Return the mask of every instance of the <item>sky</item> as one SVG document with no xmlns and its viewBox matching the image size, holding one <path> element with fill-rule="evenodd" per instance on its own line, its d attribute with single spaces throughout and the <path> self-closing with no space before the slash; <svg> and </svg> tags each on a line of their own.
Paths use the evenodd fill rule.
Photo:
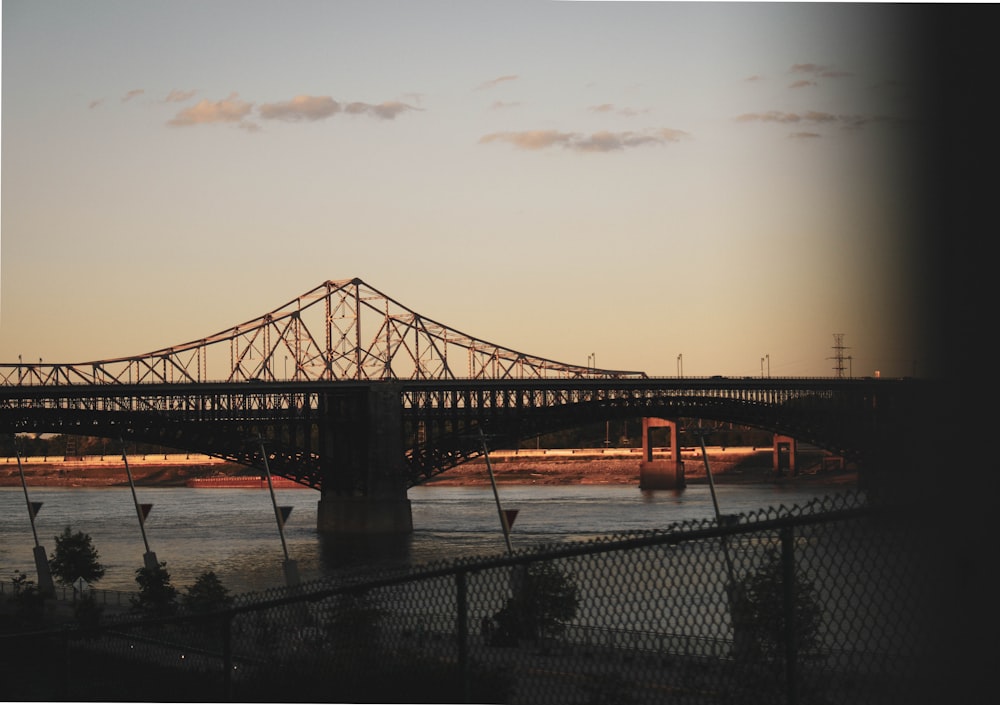
<svg viewBox="0 0 1000 705">
<path fill-rule="evenodd" d="M 204 337 L 273 310 L 325 281 L 358 278 L 424 316 L 475 337 L 547 359 L 657 375 L 834 376 L 837 334 L 853 375 L 919 376 L 923 362 L 910 279 L 913 222 L 906 162 L 919 133 L 919 84 L 907 52 L 907 4 L 464 1 L 2 0 L 2 227 L 0 231 L 0 362 L 85 362 L 140 354 Z"/>
</svg>

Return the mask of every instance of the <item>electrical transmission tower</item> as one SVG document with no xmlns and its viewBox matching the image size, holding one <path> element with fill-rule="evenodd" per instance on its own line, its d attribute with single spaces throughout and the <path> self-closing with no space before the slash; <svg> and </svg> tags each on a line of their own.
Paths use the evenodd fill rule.
<svg viewBox="0 0 1000 705">
<path fill-rule="evenodd" d="M 844 334 L 840 333 L 833 334 L 835 343 L 833 347 L 835 354 L 832 358 L 835 362 L 834 368 L 835 373 L 835 377 L 840 378 L 844 377 L 844 361 L 845 359 L 844 352 L 847 348 L 843 345 Z"/>
</svg>

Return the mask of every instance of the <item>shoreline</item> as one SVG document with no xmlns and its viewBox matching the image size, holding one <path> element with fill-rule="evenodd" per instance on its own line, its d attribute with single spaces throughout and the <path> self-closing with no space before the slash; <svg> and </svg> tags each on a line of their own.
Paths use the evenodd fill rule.
<svg viewBox="0 0 1000 705">
<path fill-rule="evenodd" d="M 635 449 L 617 449 L 607 452 L 602 449 L 575 449 L 577 450 L 501 452 L 491 454 L 491 465 L 497 485 L 638 485 L 641 454 Z M 855 469 L 826 468 L 823 461 L 826 454 L 821 451 L 801 450 L 797 453 L 797 474 L 778 475 L 774 472 L 771 448 L 706 448 L 714 482 L 721 484 L 775 483 L 857 485 L 858 475 Z M 136 486 L 157 487 L 185 487 L 190 480 L 217 478 L 218 486 L 224 486 L 224 478 L 253 476 L 255 472 L 249 467 L 210 457 L 172 456 L 148 456 L 129 459 L 129 468 Z M 108 456 L 65 460 L 29 458 L 21 461 L 28 487 L 105 487 L 128 486 L 128 477 L 120 457 Z M 419 486 L 490 486 L 485 460 L 479 457 L 422 482 Z M 681 448 L 687 485 L 707 484 L 708 480 L 700 449 Z M 0 461 L 0 487 L 20 487 L 20 478 L 16 457 Z M 664 459 L 667 455 L 660 453 L 653 458 Z"/>
</svg>

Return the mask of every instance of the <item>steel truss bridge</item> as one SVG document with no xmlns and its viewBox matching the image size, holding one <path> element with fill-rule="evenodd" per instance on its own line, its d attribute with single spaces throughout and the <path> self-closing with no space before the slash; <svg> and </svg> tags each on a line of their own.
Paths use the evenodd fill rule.
<svg viewBox="0 0 1000 705">
<path fill-rule="evenodd" d="M 567 364 L 519 352 L 454 330 L 415 312 L 358 279 L 328 281 L 271 312 L 211 336 L 142 355 L 73 364 L 0 364 L 0 433 L 48 432 L 144 441 L 260 466 L 262 440 L 271 471 L 322 491 L 324 497 L 393 495 L 484 453 L 484 437 L 490 449 L 511 448 L 539 435 L 598 421 L 643 417 L 692 418 L 752 426 L 791 436 L 864 463 L 879 454 L 898 432 L 912 423 L 925 386 L 918 380 L 820 378 L 651 378 L 643 373 Z"/>
</svg>

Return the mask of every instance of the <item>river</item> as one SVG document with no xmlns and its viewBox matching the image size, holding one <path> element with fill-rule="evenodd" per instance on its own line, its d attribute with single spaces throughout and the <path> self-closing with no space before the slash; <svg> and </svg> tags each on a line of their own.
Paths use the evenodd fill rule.
<svg viewBox="0 0 1000 705">
<path fill-rule="evenodd" d="M 283 548 L 268 490 L 251 489 L 139 488 L 138 502 L 153 505 L 144 526 L 149 548 L 167 566 L 173 585 L 182 591 L 204 572 L 212 570 L 233 594 L 283 586 Z M 318 492 L 303 489 L 275 490 L 278 505 L 293 508 L 284 526 L 285 545 L 303 581 L 336 575 L 340 571 L 405 564 L 418 565 L 461 557 L 498 555 L 506 550 L 492 490 L 488 487 L 425 487 L 410 489 L 414 534 L 396 539 L 361 541 L 332 541 L 316 531 Z M 682 491 L 641 491 L 636 486 L 614 485 L 501 486 L 500 498 L 504 508 L 519 510 L 510 536 L 514 549 L 591 538 L 629 531 L 661 529 L 678 522 L 715 516 L 709 485 L 692 485 Z M 30 501 L 44 504 L 34 520 L 39 542 L 51 556 L 57 535 L 67 526 L 90 535 L 107 574 L 94 588 L 135 592 L 135 570 L 142 566 L 145 549 L 130 488 L 29 488 Z M 0 581 L 7 582 L 21 571 L 36 579 L 32 551 L 34 544 L 24 493 L 20 487 L 0 487 Z M 844 490 L 833 486 L 757 485 L 717 485 L 716 492 L 722 513 L 740 513 L 768 507 L 791 506 Z"/>
</svg>

